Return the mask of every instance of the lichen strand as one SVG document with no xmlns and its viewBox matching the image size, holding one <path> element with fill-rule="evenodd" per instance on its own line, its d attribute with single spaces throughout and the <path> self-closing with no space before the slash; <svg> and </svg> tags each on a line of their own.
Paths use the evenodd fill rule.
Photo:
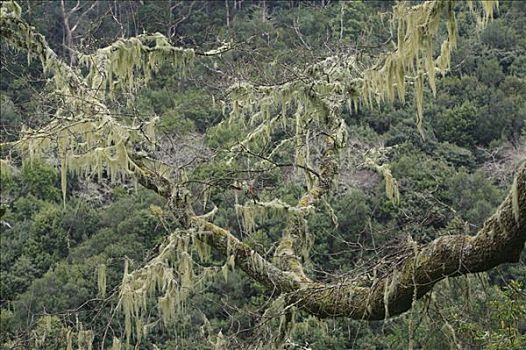
<svg viewBox="0 0 526 350">
<path fill-rule="evenodd" d="M 392 150 L 392 147 L 383 147 L 379 148 L 374 148 L 368 151 L 365 157 L 365 164 L 370 168 L 375 171 L 379 173 L 383 176 L 385 183 L 385 187 L 386 195 L 394 204 L 398 205 L 400 201 L 400 196 L 398 183 L 392 174 L 389 164 L 385 163 L 381 164 L 382 158 L 385 158 L 386 154 Z"/>
<path fill-rule="evenodd" d="M 43 158 L 55 152 L 60 160 L 62 193 L 65 197 L 67 171 L 84 177 L 95 176 L 100 180 L 107 175 L 112 182 L 127 175 L 140 175 L 143 171 L 133 159 L 129 149 L 128 142 L 132 139 L 138 140 L 142 138 L 140 128 L 144 126 L 137 125 L 125 126 L 120 124 L 107 114 L 89 117 L 86 111 L 78 110 L 80 119 L 70 118 L 58 113 L 53 121 L 36 131 L 25 128 L 22 136 L 15 146 L 24 154 L 29 155 L 25 160 L 31 161 L 38 157 Z M 146 125 L 155 123 L 156 119 L 150 120 Z"/>
<path fill-rule="evenodd" d="M 100 297 L 104 298 L 106 295 L 107 280 L 106 265 L 104 264 L 99 264 L 97 268 L 97 277 L 98 293 Z"/>
</svg>

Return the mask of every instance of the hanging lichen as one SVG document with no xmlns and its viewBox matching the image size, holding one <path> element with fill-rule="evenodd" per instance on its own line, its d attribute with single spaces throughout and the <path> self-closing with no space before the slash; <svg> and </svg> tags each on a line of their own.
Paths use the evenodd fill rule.
<svg viewBox="0 0 526 350">
<path fill-rule="evenodd" d="M 106 270 L 106 265 L 104 264 L 99 264 L 97 268 L 97 278 L 98 292 L 100 297 L 104 298 L 106 295 L 106 285 L 107 281 Z"/>
<path fill-rule="evenodd" d="M 417 126 L 422 135 L 423 101 L 423 71 L 427 77 L 432 91 L 436 95 L 435 75 L 437 70 L 443 74 L 450 66 L 450 54 L 456 45 L 456 20 L 453 8 L 455 1 L 427 1 L 409 8 L 407 2 L 398 2 L 393 9 L 393 21 L 396 25 L 397 31 L 397 50 L 388 54 L 376 65 L 363 72 L 363 83 L 361 87 L 361 96 L 369 107 L 373 102 L 393 101 L 395 97 L 395 87 L 399 98 L 403 101 L 405 93 L 405 81 L 408 75 L 416 76 L 415 83 L 415 102 L 417 110 Z M 447 22 L 447 36 L 442 43 L 440 53 L 436 60 L 433 56 L 433 40 L 439 29 L 441 19 L 445 14 Z M 490 1 L 478 1 L 482 6 L 482 15 L 475 14 L 481 25 L 485 26 L 498 6 L 498 1 L 488 0 Z M 470 5 L 473 9 L 473 4 L 469 1 Z"/>
<path fill-rule="evenodd" d="M 14 144 L 26 158 L 30 159 L 54 156 L 60 160 L 61 185 L 64 202 L 66 198 L 67 180 L 67 172 L 73 172 L 79 175 L 90 176 L 95 174 L 100 178 L 106 174 L 113 181 L 122 176 L 140 173 L 142 169 L 131 159 L 129 147 L 142 143 L 147 148 L 156 142 L 154 129 L 157 118 L 135 124 L 122 124 L 112 117 L 113 113 L 104 103 L 107 96 L 114 96 L 115 90 L 133 91 L 136 87 L 145 83 L 162 64 L 173 64 L 182 75 L 193 61 L 195 54 L 194 49 L 184 49 L 171 46 L 166 38 L 158 33 L 140 35 L 134 38 L 122 39 L 107 47 L 98 50 L 93 55 L 80 55 L 80 63 L 86 67 L 87 74 L 82 75 L 83 70 L 75 69 L 66 64 L 50 49 L 43 36 L 37 33 L 20 17 L 20 8 L 15 2 L 2 2 L 0 18 L 3 30 L 9 31 L 8 42 L 16 46 L 26 48 L 29 56 L 37 55 L 40 59 L 45 72 L 51 74 L 54 100 L 58 102 L 56 116 L 51 122 L 35 131 L 29 128 L 23 128 L 20 140 Z M 166 171 L 162 167 L 154 166 L 154 170 Z M 229 48 L 225 45 L 218 52 Z"/>
<path fill-rule="evenodd" d="M 255 344 L 254 349 L 283 349 L 283 346 L 290 336 L 293 330 L 295 323 L 295 311 L 293 306 L 287 304 L 287 298 L 285 295 L 281 295 L 271 302 L 264 312 L 260 323 L 260 327 L 255 335 Z"/>
<path fill-rule="evenodd" d="M 91 330 L 84 330 L 81 323 L 80 329 L 77 334 L 77 349 L 80 350 L 93 350 L 94 332 Z"/>
<path fill-rule="evenodd" d="M 396 180 L 393 176 L 390 168 L 388 164 L 386 163 L 380 165 L 379 162 L 383 161 L 386 155 L 392 148 L 390 147 L 383 147 L 381 148 L 374 148 L 368 151 L 365 158 L 365 164 L 370 168 L 376 171 L 382 175 L 384 179 L 385 183 L 385 187 L 386 195 L 395 205 L 399 205 L 400 199 L 399 187 Z"/>
<path fill-rule="evenodd" d="M 512 203 L 512 209 L 516 223 L 519 224 L 520 217 L 519 198 L 518 183 L 518 179 L 519 178 L 515 177 L 513 182 L 511 191 Z"/>
<path fill-rule="evenodd" d="M 226 283 L 228 280 L 228 276 L 229 272 L 234 270 L 235 266 L 235 256 L 233 255 L 229 255 L 222 267 L 221 270 L 222 273 L 225 281 Z"/>
<path fill-rule="evenodd" d="M 0 175 L 3 177 L 10 177 L 13 173 L 15 170 L 15 169 L 11 164 L 9 160 L 5 159 L 0 159 Z"/>
<path fill-rule="evenodd" d="M 122 343 L 120 339 L 116 337 L 113 337 L 112 345 L 111 350 L 122 350 Z"/>
<path fill-rule="evenodd" d="M 389 306 L 390 298 L 393 297 L 396 287 L 399 282 L 399 274 L 397 270 L 396 269 L 389 275 L 390 277 L 385 279 L 384 284 L 384 289 L 383 300 L 385 312 L 385 318 L 389 318 Z"/>
<path fill-rule="evenodd" d="M 152 297 L 157 297 L 157 306 L 162 324 L 168 328 L 176 319 L 177 314 L 185 311 L 186 301 L 191 291 L 204 286 L 204 282 L 212 278 L 218 272 L 205 268 L 196 275 L 191 253 L 193 247 L 200 237 L 198 231 L 189 231 L 178 231 L 169 236 L 166 242 L 159 249 L 159 254 L 140 269 L 129 273 L 129 262 L 126 260 L 119 296 L 119 307 L 124 316 L 125 324 L 125 337 L 128 344 L 133 340 L 137 345 L 155 324 L 149 323 L 146 310 L 148 302 Z M 232 260 L 228 259 L 227 264 L 230 269 L 234 268 Z"/>
<path fill-rule="evenodd" d="M 302 228 L 307 210 L 316 205 L 333 184 L 338 174 L 338 151 L 344 147 L 347 129 L 341 112 L 345 105 L 351 111 L 398 98 L 404 101 L 407 85 L 413 85 L 417 113 L 416 124 L 423 136 L 423 96 L 426 77 L 433 94 L 436 90 L 435 74 L 439 70 L 443 75 L 450 65 L 450 53 L 456 44 L 456 22 L 452 1 L 434 0 L 409 7 L 404 1 L 396 4 L 393 21 L 397 30 L 397 49 L 384 55 L 372 66 L 362 65 L 354 55 L 329 57 L 308 67 L 299 78 L 274 86 L 257 87 L 246 83 L 235 84 L 231 89 L 230 121 L 243 126 L 246 134 L 230 151 L 229 158 L 250 155 L 271 145 L 267 159 L 258 159 L 254 166 L 274 164 L 272 157 L 280 158 L 281 147 L 293 147 L 293 164 L 298 174 L 303 175 L 307 190 L 294 207 L 270 201 L 240 208 L 245 230 L 254 232 L 258 213 L 281 206 L 293 215 L 277 250 L 292 264 L 285 268 L 304 276 L 294 250 L 297 236 L 305 243 L 309 240 L 308 232 Z M 131 145 L 144 145 L 146 149 L 155 143 L 155 116 L 150 121 L 124 124 L 116 120 L 105 102 L 123 92 L 132 92 L 151 78 L 160 65 L 171 62 L 183 73 L 194 58 L 195 51 L 172 47 L 162 34 L 144 35 L 119 41 L 90 55 L 80 56 L 80 62 L 85 66 L 86 76 L 61 61 L 41 36 L 22 20 L 20 7 L 14 2 L 2 2 L 0 14 L 1 25 L 10 44 L 28 50 L 28 59 L 34 54 L 40 59 L 45 72 L 51 74 L 57 113 L 52 121 L 38 130 L 25 128 L 16 146 L 27 160 L 51 155 L 60 161 L 62 194 L 65 201 L 68 171 L 85 176 L 109 177 L 112 181 L 123 176 L 141 174 L 149 160 L 138 163 L 131 150 Z M 177 312 L 182 310 L 196 277 L 191 257 L 193 237 L 191 232 L 179 232 L 169 237 L 157 256 L 140 269 L 130 272 L 127 259 L 119 295 L 119 306 L 124 315 L 127 344 L 134 340 L 139 343 L 146 333 L 147 301 L 157 296 L 160 317 L 165 327 L 173 322 Z M 374 161 L 371 165 L 384 176 L 388 198 L 395 203 L 399 202 L 398 186 L 388 166 Z M 446 13 L 448 37 L 442 42 L 440 54 L 435 60 L 432 50 L 434 38 Z M 483 25 L 493 16 L 497 1 L 482 1 L 482 15 L 477 15 Z M 78 348 L 92 349 L 93 333 L 81 329 L 78 333 Z M 226 252 L 228 257 L 223 269 L 226 278 L 236 261 L 229 237 Z M 395 273 L 392 279 L 385 281 L 385 314 L 389 313 L 388 302 L 397 282 Z M 250 262 L 257 272 L 263 269 L 263 259 L 257 255 Z M 276 145 L 271 143 L 277 132 L 292 136 Z M 99 292 L 106 289 L 105 272 L 98 274 Z M 157 162 L 151 165 L 151 171 L 167 173 Z M 285 302 L 281 298 L 276 308 L 286 312 Z M 114 339 L 113 348 L 121 348 L 120 341 Z M 516 220 L 519 210 L 514 198 L 514 210 Z M 286 318 L 280 328 L 286 330 Z M 206 253 L 197 247 L 200 255 Z"/>
<path fill-rule="evenodd" d="M 389 199 L 395 204 L 399 204 L 400 200 L 400 196 L 397 182 L 392 175 L 391 171 L 388 166 L 384 164 L 377 169 L 383 174 L 386 185 L 386 194 Z"/>
<path fill-rule="evenodd" d="M 195 235 L 194 238 L 193 246 L 197 252 L 201 261 L 208 261 L 209 258 L 211 253 L 211 247 L 207 244 L 204 241 L 204 239 L 199 237 L 199 235 Z"/>
<path fill-rule="evenodd" d="M 68 329 L 66 335 L 66 350 L 73 350 L 73 331 L 70 329 Z"/>
<path fill-rule="evenodd" d="M 309 188 L 313 186 L 312 173 L 304 170 L 311 167 L 310 145 L 314 140 L 309 137 L 311 128 L 329 128 L 344 124 L 339 112 L 346 103 L 357 109 L 359 101 L 368 106 L 397 98 L 404 99 L 406 80 L 414 80 L 417 115 L 416 124 L 423 137 L 423 82 L 426 75 L 432 91 L 436 92 L 435 71 L 445 72 L 450 62 L 450 52 L 456 44 L 456 21 L 453 9 L 454 1 L 428 1 L 411 7 L 404 2 L 395 5 L 393 20 L 397 33 L 397 49 L 385 55 L 372 67 L 363 67 L 354 56 L 332 56 L 305 69 L 304 78 L 273 86 L 258 87 L 245 83 L 237 83 L 228 91 L 231 98 L 231 119 L 245 120 L 251 131 L 236 148 L 261 147 L 270 140 L 270 136 L 274 131 L 288 129 L 293 131 L 298 172 L 304 172 L 306 184 Z M 64 198 L 68 171 L 87 173 L 94 171 L 101 177 L 107 168 L 112 180 L 119 176 L 137 173 L 142 169 L 131 160 L 128 151 L 128 142 L 155 142 L 152 122 L 139 125 L 123 126 L 111 118 L 112 113 L 103 102 L 107 96 L 115 96 L 115 90 L 132 91 L 149 79 L 161 64 L 172 63 L 182 74 L 194 59 L 195 51 L 171 46 L 167 38 L 158 33 L 140 35 L 134 38 L 122 39 L 90 55 L 81 55 L 79 62 L 86 66 L 86 76 L 62 62 L 49 47 L 43 37 L 21 19 L 19 5 L 3 2 L 1 15 L 2 27 L 9 31 L 9 42 L 16 46 L 26 48 L 29 55 L 37 55 L 46 71 L 52 74 L 55 96 L 62 103 L 57 110 L 56 120 L 38 132 L 24 133 L 18 145 L 28 153 L 29 159 L 55 149 L 61 162 L 61 185 Z M 440 55 L 434 60 L 432 44 L 443 16 L 447 19 L 448 36 L 442 43 Z M 481 1 L 481 12 L 471 6 L 484 25 L 491 18 L 497 1 Z M 227 47 L 203 54 L 216 54 Z M 76 136 L 54 138 L 59 134 Z M 295 111 L 295 118 L 289 118 L 290 111 Z M 77 124 L 83 130 L 76 130 Z"/>
<path fill-rule="evenodd" d="M 157 33 L 152 34 L 142 34 L 132 38 L 119 40 L 107 47 L 99 49 L 92 55 L 81 55 L 79 60 L 82 65 L 86 66 L 89 72 L 86 81 L 92 89 L 96 89 L 102 97 L 115 95 L 116 90 L 123 90 L 132 93 L 137 87 L 146 83 L 162 64 L 172 64 L 182 75 L 187 70 L 193 61 L 195 54 L 194 49 L 184 49 L 172 46 L 164 35 Z M 102 76 L 100 71 L 105 72 Z"/>
<path fill-rule="evenodd" d="M 235 205 L 236 214 L 241 217 L 242 221 L 243 229 L 244 227 L 246 234 L 250 234 L 255 232 L 256 222 L 257 215 L 261 212 L 258 206 L 248 204 L 248 205 Z"/>
</svg>

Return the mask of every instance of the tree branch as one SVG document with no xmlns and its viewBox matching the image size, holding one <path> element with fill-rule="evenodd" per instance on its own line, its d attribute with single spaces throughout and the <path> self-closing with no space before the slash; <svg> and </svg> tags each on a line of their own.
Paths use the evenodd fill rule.
<svg viewBox="0 0 526 350">
<path fill-rule="evenodd" d="M 351 283 L 326 284 L 298 278 L 298 274 L 292 274 L 278 269 L 246 245 L 235 238 L 227 231 L 207 222 L 197 222 L 205 229 L 205 241 L 225 255 L 229 253 L 235 256 L 237 266 L 247 273 L 253 279 L 279 292 L 289 294 L 291 302 L 310 313 L 322 317 L 343 317 L 368 320 L 380 320 L 403 313 L 411 308 L 414 296 L 419 299 L 432 289 L 435 284 L 445 278 L 486 271 L 503 263 L 517 262 L 526 242 L 526 161 L 519 168 L 513 185 L 507 196 L 492 216 L 487 220 L 476 236 L 458 235 L 443 236 L 422 247 L 416 247 L 413 253 L 387 275 L 375 281 L 371 287 L 361 287 Z"/>
</svg>

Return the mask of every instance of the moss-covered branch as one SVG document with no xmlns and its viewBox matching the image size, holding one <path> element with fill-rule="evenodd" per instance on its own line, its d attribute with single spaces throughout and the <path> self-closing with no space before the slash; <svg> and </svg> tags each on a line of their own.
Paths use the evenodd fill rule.
<svg viewBox="0 0 526 350">
<path fill-rule="evenodd" d="M 264 259 L 245 244 L 236 239 L 227 231 L 207 222 L 198 222 L 205 231 L 205 241 L 224 254 L 234 254 L 236 265 L 257 281 L 276 291 L 289 294 L 290 300 L 308 312 L 321 317 L 347 317 L 355 319 L 378 320 L 397 315 L 410 309 L 415 298 L 420 298 L 432 289 L 435 284 L 444 278 L 485 271 L 501 264 L 517 262 L 526 242 L 526 161 L 519 169 L 512 187 L 507 196 L 493 215 L 486 222 L 476 236 L 458 235 L 443 236 L 422 247 L 415 246 L 414 252 L 389 273 L 374 282 L 371 287 L 362 287 L 346 283 L 328 284 L 298 279 L 296 274 L 291 274 L 280 270 Z"/>
</svg>

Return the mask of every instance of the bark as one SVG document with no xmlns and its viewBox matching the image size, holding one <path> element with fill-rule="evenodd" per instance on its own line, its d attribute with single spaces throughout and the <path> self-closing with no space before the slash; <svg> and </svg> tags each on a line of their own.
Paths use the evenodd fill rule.
<svg viewBox="0 0 526 350">
<path fill-rule="evenodd" d="M 461 235 L 443 236 L 424 246 L 418 247 L 394 270 L 374 283 L 371 287 L 362 287 L 345 283 L 327 284 L 315 282 L 292 273 L 280 270 L 225 230 L 198 218 L 193 219 L 205 231 L 203 240 L 225 255 L 234 254 L 236 265 L 257 281 L 276 292 L 289 294 L 289 300 L 308 312 L 321 317 L 343 317 L 368 320 L 380 320 L 403 313 L 411 308 L 414 300 L 420 298 L 430 291 L 436 283 L 445 278 L 485 271 L 504 263 L 518 262 L 526 240 L 526 162 L 523 162 L 518 171 L 513 185 L 505 199 L 491 217 L 487 219 L 483 227 L 475 236 Z"/>
<path fill-rule="evenodd" d="M 64 0 L 61 0 L 61 7 L 63 23 L 64 35 L 63 41 L 63 45 L 66 51 L 67 51 L 66 56 L 69 57 L 70 65 L 75 64 L 74 56 L 70 50 L 72 50 L 74 45 L 72 33 L 69 21 L 70 14 L 74 12 L 77 8 L 78 4 L 69 14 L 66 12 Z"/>
<path fill-rule="evenodd" d="M 92 10 L 94 9 L 97 4 L 97 1 L 92 2 L 91 6 L 84 10 L 79 0 L 76 4 L 71 10 L 67 11 L 66 8 L 65 1 L 61 0 L 61 8 L 63 23 L 64 35 L 63 42 L 63 46 L 65 50 L 65 56 L 69 58 L 69 64 L 73 66 L 76 62 L 76 56 L 74 52 L 74 39 L 73 35 L 80 23 L 83 17 Z M 71 25 L 70 21 L 73 17 L 74 14 L 82 9 L 84 11 L 79 15 L 78 15 L 74 25 Z"/>
</svg>

